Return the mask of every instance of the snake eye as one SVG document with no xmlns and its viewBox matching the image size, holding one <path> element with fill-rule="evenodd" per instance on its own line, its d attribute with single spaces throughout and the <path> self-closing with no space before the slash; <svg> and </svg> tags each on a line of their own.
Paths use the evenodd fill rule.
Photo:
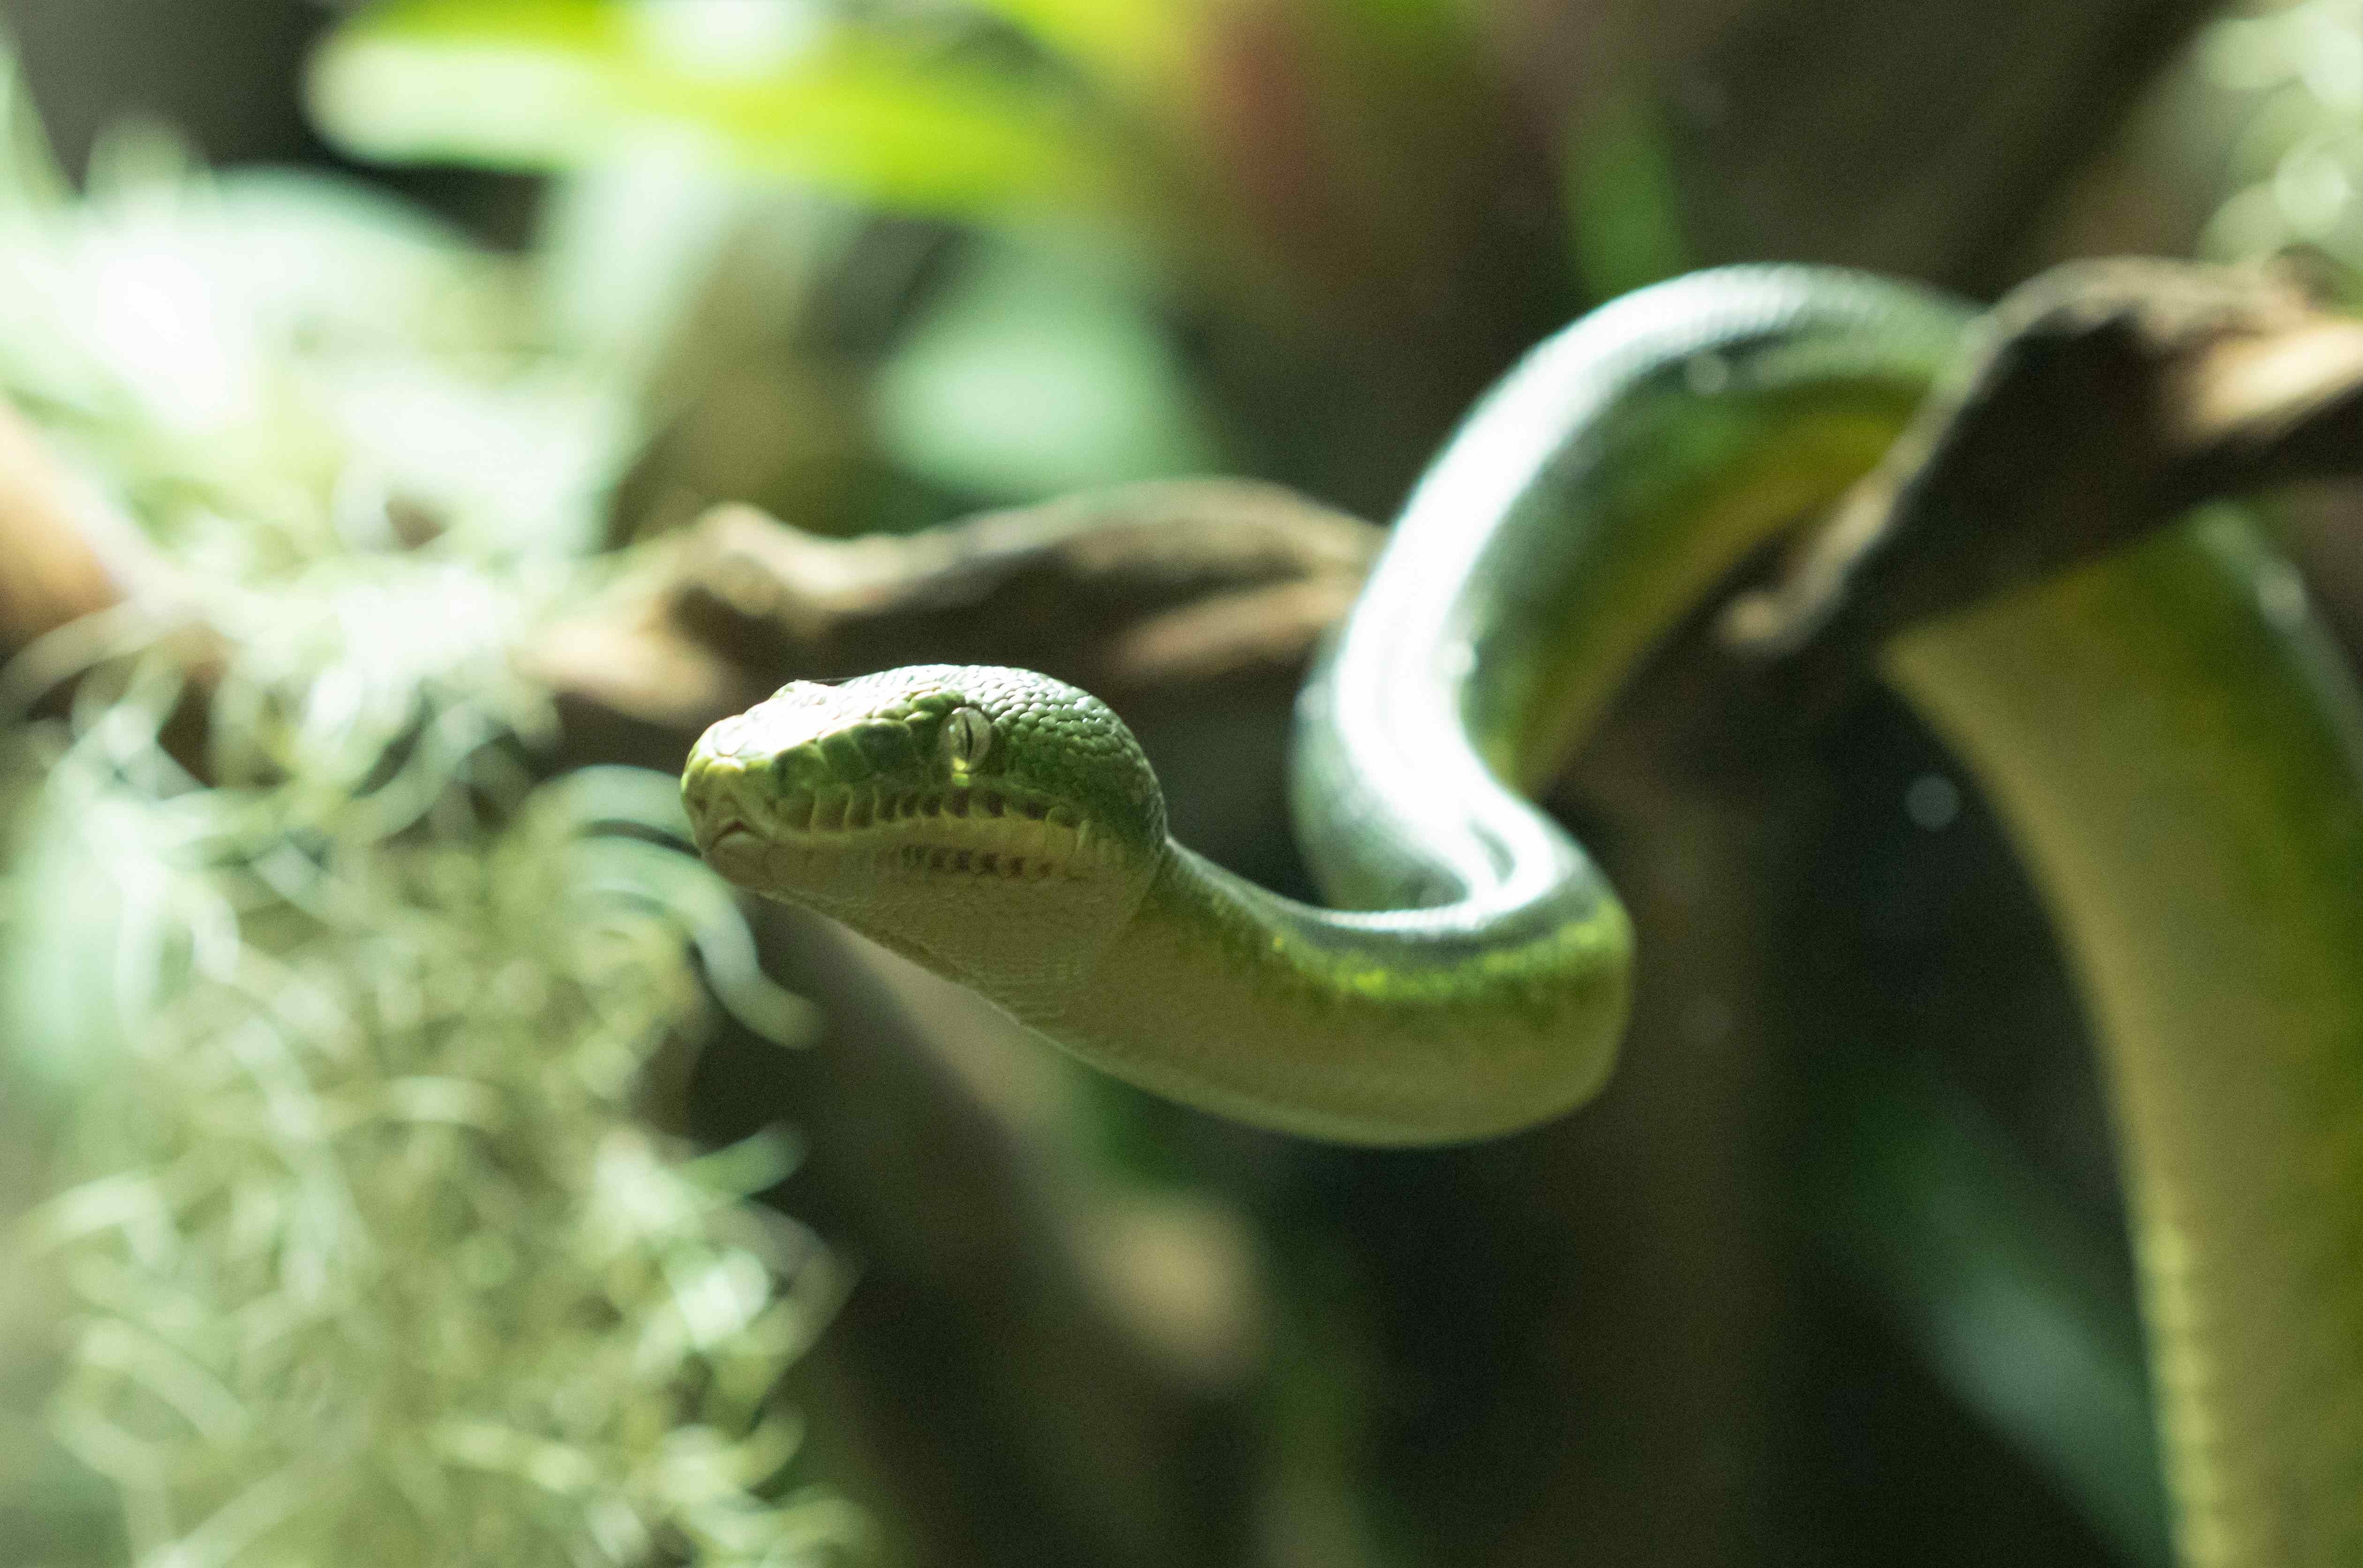
<svg viewBox="0 0 2363 1568">
<path fill-rule="evenodd" d="M 987 754 L 993 737 L 993 723 L 982 712 L 973 706 L 962 706 L 952 711 L 944 720 L 940 734 L 940 746 L 954 771 L 967 771 L 976 767 Z"/>
</svg>

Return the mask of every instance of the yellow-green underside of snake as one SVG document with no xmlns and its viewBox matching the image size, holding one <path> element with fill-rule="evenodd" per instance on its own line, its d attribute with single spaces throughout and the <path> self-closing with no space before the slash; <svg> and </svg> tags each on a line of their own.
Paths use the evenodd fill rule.
<svg viewBox="0 0 2363 1568">
<path fill-rule="evenodd" d="M 2193 1564 L 2363 1563 L 2363 817 L 2355 805 L 2363 738 L 2351 684 L 2308 621 L 2290 573 L 2238 516 L 2217 513 L 2091 566 L 1892 640 L 1882 661 L 1888 678 L 1962 756 L 2003 816 L 2069 945 L 2108 1067 L 2180 1550 Z"/>
<path fill-rule="evenodd" d="M 1476 1137 L 1531 1123 L 1590 1097 L 1609 1070 L 1622 1021 L 1630 939 L 1621 910 L 1579 850 L 1503 786 L 1538 783 L 1659 640 L 1766 538 L 1836 497 L 1878 458 L 1957 351 L 1964 315 L 1945 301 L 1846 272 L 1748 268 L 1684 279 L 1624 300 L 1542 348 L 1486 400 L 1428 474 L 1307 699 L 1300 726 L 1295 814 L 1317 876 L 1342 916 L 1277 900 L 1172 845 L 1157 849 L 1130 918 L 1043 939 L 1082 955 L 1004 967 L 1000 949 L 964 955 L 849 895 L 738 873 L 764 891 L 812 904 L 968 982 L 1089 1062 L 1191 1102 L 1311 1134 L 1397 1143 Z M 2180 1551 L 2204 1568 L 2314 1568 L 2363 1561 L 2363 707 L 2285 565 L 2234 514 L 2190 519 L 2111 558 L 1894 635 L 1880 652 L 1880 672 L 1955 749 L 1999 810 L 2058 925 L 2105 1056 L 2138 1258 Z"/>
</svg>

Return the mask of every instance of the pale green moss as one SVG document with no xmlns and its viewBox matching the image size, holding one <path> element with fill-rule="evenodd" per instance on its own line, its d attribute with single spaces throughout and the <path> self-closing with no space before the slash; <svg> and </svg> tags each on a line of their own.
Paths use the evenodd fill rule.
<svg viewBox="0 0 2363 1568">
<path fill-rule="evenodd" d="M 0 798 L 11 831 L 0 910 L 0 1554 L 14 1562 L 175 1568 L 690 1563 L 786 1568 L 835 1561 L 860 1531 L 846 1505 L 789 1475 L 798 1429 L 770 1391 L 832 1309 L 843 1277 L 805 1230 L 743 1200 L 793 1165 L 786 1133 L 697 1158 L 636 1115 L 641 1072 L 655 1052 L 694 1047 L 712 992 L 776 1039 L 808 1032 L 808 1009 L 761 978 L 730 892 L 665 837 L 672 779 L 605 768 L 536 783 L 549 703 L 509 658 L 542 612 L 580 591 L 601 492 L 637 441 L 633 391 L 610 370 L 531 343 L 533 265 L 484 253 L 383 199 L 288 175 L 216 182 L 151 137 L 111 143 L 76 200 L 22 134 L 0 146 L 0 399 L 33 419 L 83 506 L 157 540 L 233 651 L 212 684 L 205 788 L 158 741 L 191 676 L 172 639 L 116 614 L 65 629 L 1 671 Z M 31 699 L 78 677 L 70 716 L 19 723 Z M 403 524 L 423 517 L 440 539 L 405 554 Z M 0 121 L 27 124 L 1 65 Z"/>
</svg>

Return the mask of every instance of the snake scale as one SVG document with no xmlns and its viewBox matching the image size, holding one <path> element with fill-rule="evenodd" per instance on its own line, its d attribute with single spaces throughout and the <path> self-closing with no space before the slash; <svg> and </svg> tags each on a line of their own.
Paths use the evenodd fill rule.
<svg viewBox="0 0 2363 1568">
<path fill-rule="evenodd" d="M 1157 780 L 1123 723 L 1089 694 L 1025 670 L 936 665 L 785 689 L 701 738 L 682 778 L 701 850 L 731 880 L 827 914 L 980 992 L 1083 1060 L 1149 1089 L 1264 1125 L 1316 1137 L 1398 1145 L 1484 1138 L 1553 1117 L 1595 1094 L 1612 1067 L 1627 1000 L 1633 932 L 1584 850 L 1527 800 L 1649 652 L 1761 544 L 1836 499 L 1877 459 L 1961 349 L 1969 313 L 1938 295 L 1841 271 L 1767 266 L 1694 274 L 1614 301 L 1536 349 L 1479 404 L 1417 485 L 1368 585 L 1301 700 L 1292 791 L 1299 835 L 1331 909 L 1278 898 L 1170 841 Z M 2056 919 L 2103 1052 L 2131 1205 L 2180 1552 L 2207 1568 L 2363 1563 L 2363 706 L 2290 572 L 2237 516 L 2219 513 L 1887 637 L 1878 669 L 1952 747 L 1995 804 Z"/>
</svg>

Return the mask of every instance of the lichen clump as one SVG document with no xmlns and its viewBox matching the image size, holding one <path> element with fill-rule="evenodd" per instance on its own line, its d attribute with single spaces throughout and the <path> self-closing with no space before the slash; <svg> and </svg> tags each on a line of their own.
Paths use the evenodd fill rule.
<svg viewBox="0 0 2363 1568">
<path fill-rule="evenodd" d="M 602 824 L 661 822 L 669 778 L 607 769 L 536 786 L 522 765 L 539 704 L 502 657 L 520 606 L 476 578 L 375 564 L 366 575 L 316 574 L 268 605 L 271 625 L 218 680 L 211 787 L 198 787 L 157 740 L 182 687 L 172 656 L 154 648 L 90 674 L 72 721 L 17 732 L 17 846 L 8 939 L 19 1061 L 68 1110 L 57 1132 L 61 1167 L 82 1175 L 24 1221 L 34 1256 L 61 1269 L 79 1314 L 53 1419 L 70 1450 L 120 1488 L 130 1551 L 141 1564 L 818 1562 L 854 1533 L 843 1506 L 817 1493 L 771 1497 L 797 1434 L 764 1397 L 833 1304 L 838 1277 L 801 1229 L 738 1200 L 782 1175 L 791 1152 L 779 1138 L 689 1160 L 635 1116 L 634 1091 L 652 1055 L 696 1036 L 706 1007 L 694 951 L 792 1027 L 799 1009 L 746 971 L 727 898 L 679 850 Z"/>
</svg>

